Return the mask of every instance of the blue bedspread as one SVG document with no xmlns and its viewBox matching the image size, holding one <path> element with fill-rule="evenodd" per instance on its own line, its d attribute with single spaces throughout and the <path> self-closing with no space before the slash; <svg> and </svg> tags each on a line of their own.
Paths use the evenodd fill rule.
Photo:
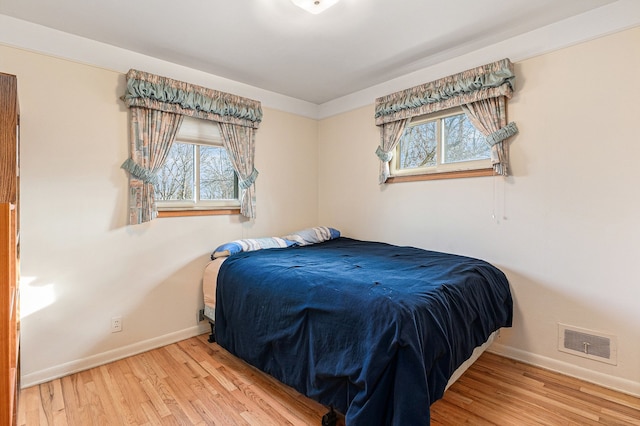
<svg viewBox="0 0 640 426">
<path fill-rule="evenodd" d="M 223 263 L 218 276 L 216 312 L 216 337 L 219 344 L 235 355 L 325 405 L 332 405 L 345 414 L 347 425 L 428 425 L 430 419 L 429 406 L 442 396 L 448 380 L 455 369 L 498 328 L 512 325 L 512 300 L 507 279 L 501 271 L 486 262 L 477 259 L 374 242 L 364 242 L 343 237 L 314 245 L 240 253 L 230 257 Z"/>
</svg>

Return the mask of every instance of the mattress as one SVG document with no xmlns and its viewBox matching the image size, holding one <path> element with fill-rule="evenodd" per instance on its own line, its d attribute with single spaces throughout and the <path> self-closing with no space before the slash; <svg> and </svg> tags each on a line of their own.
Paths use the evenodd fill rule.
<svg viewBox="0 0 640 426">
<path fill-rule="evenodd" d="M 226 259 L 226 257 L 218 257 L 207 264 L 204 271 L 203 276 L 204 313 L 205 317 L 211 322 L 215 322 L 215 312 L 216 288 L 218 273 L 221 265 Z"/>
</svg>

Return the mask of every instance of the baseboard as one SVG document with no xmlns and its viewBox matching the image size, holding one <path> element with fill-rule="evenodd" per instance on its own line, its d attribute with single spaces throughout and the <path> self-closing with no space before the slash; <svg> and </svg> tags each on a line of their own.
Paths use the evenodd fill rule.
<svg viewBox="0 0 640 426">
<path fill-rule="evenodd" d="M 42 370 L 27 374 L 21 376 L 21 388 L 25 388 L 46 382 L 78 372 L 102 365 L 183 340 L 208 332 L 209 328 L 208 324 L 204 324 L 143 341 L 91 356 L 86 358 L 80 359 Z"/>
<path fill-rule="evenodd" d="M 493 353 L 522 362 L 586 381 L 597 385 L 617 391 L 637 397 L 640 397 L 640 382 L 630 380 L 605 374 L 564 362 L 500 344 L 495 342 L 486 351 Z"/>
</svg>

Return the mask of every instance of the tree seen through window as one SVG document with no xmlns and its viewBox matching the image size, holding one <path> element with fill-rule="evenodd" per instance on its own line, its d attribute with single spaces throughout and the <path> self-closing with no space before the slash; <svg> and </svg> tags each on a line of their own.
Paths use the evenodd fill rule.
<svg viewBox="0 0 640 426">
<path fill-rule="evenodd" d="M 396 153 L 398 169 L 434 168 L 442 164 L 449 164 L 469 161 L 482 160 L 490 158 L 490 148 L 483 134 L 474 127 L 465 114 L 462 113 L 443 117 L 408 125 L 399 142 Z"/>
<path fill-rule="evenodd" d="M 226 150 L 220 146 L 200 145 L 189 143 L 174 142 L 165 164 L 158 173 L 155 188 L 157 201 L 195 201 L 231 200 L 237 198 L 237 179 Z"/>
</svg>

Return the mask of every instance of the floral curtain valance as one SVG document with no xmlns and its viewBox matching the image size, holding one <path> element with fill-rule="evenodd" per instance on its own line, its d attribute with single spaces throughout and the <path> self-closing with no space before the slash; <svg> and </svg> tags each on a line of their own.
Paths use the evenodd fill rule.
<svg viewBox="0 0 640 426">
<path fill-rule="evenodd" d="M 130 107 L 134 106 L 180 114 L 222 123 L 228 123 L 258 129 L 263 115 L 260 102 L 246 98 L 183 82 L 137 70 L 131 69 L 127 74 L 127 91 L 124 97 L 125 104 Z"/>
<path fill-rule="evenodd" d="M 378 98 L 375 103 L 375 124 L 379 126 L 391 122 L 427 114 L 489 98 L 502 97 L 511 98 L 514 87 L 515 76 L 513 66 L 509 59 L 502 60 L 478 67 L 434 81 Z"/>
</svg>

